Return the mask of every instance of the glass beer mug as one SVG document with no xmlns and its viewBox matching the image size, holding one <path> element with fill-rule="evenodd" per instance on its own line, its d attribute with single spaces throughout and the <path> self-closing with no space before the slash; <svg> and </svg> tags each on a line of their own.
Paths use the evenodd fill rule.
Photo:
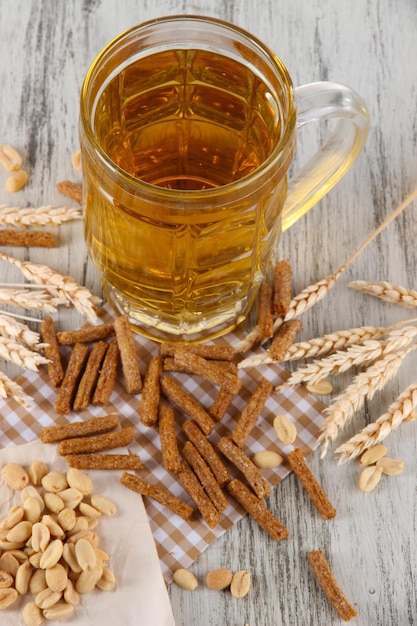
<svg viewBox="0 0 417 626">
<path fill-rule="evenodd" d="M 135 26 L 109 43 L 94 61 L 85 78 L 81 96 L 80 131 L 84 181 L 85 237 L 90 257 L 102 275 L 106 296 L 117 312 L 129 315 L 133 329 L 156 340 L 203 341 L 229 331 L 245 318 L 274 257 L 279 234 L 306 213 L 343 176 L 363 148 L 370 127 L 367 109 L 359 95 L 344 85 L 324 81 L 295 88 L 282 61 L 257 39 L 236 26 L 208 17 L 176 16 L 159 19 Z M 339 121 L 320 150 L 289 180 L 288 171 L 294 155 L 297 129 L 314 120 L 335 118 Z"/>
</svg>

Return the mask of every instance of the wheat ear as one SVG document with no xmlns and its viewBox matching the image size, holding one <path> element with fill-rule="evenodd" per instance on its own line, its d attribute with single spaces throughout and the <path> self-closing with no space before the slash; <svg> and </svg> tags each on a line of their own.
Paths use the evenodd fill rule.
<svg viewBox="0 0 417 626">
<path fill-rule="evenodd" d="M 18 384 L 12 380 L 6 375 L 0 371 L 0 398 L 5 399 L 11 397 L 17 402 L 22 405 L 28 408 L 32 404 L 32 399 L 24 392 L 22 387 Z"/>
<path fill-rule="evenodd" d="M 335 452 L 339 459 L 339 463 L 343 463 L 359 456 L 367 449 L 382 441 L 405 420 L 410 416 L 417 403 L 417 383 L 413 383 L 402 392 L 398 397 L 396 401 L 389 406 L 387 411 L 383 414 L 374 422 L 368 425 L 358 433 L 336 449 Z"/>
<path fill-rule="evenodd" d="M 391 222 L 398 217 L 401 213 L 417 196 L 417 188 L 406 197 L 406 198 L 368 237 L 347 260 L 344 264 L 339 267 L 336 271 L 326 278 L 308 287 L 302 291 L 291 301 L 289 309 L 284 319 L 278 317 L 274 321 L 274 333 L 278 330 L 282 323 L 302 314 L 327 295 L 327 294 L 333 287 L 340 276 L 374 238 L 378 236 Z M 248 335 L 248 336 L 236 345 L 236 352 L 244 353 L 251 348 L 254 344 L 262 339 L 262 333 L 257 325 Z"/>
<path fill-rule="evenodd" d="M 356 411 L 361 409 L 366 398 L 371 399 L 377 391 L 383 389 L 387 382 L 396 375 L 406 355 L 411 351 L 417 347 L 417 343 L 400 352 L 388 354 L 386 357 L 377 361 L 363 372 L 359 373 L 354 379 L 352 383 L 334 400 L 332 404 L 323 411 L 325 418 L 321 426 L 321 432 L 318 439 L 323 445 L 322 458 L 325 456 L 330 442 L 335 440 L 341 430 L 349 423 Z"/>
<path fill-rule="evenodd" d="M 327 357 L 315 360 L 311 363 L 299 368 L 291 374 L 283 386 L 290 386 L 301 383 L 308 383 L 313 385 L 325 378 L 331 375 L 336 375 L 347 371 L 353 367 L 363 365 L 369 363 L 407 346 L 417 334 L 417 328 L 414 326 L 407 326 L 389 332 L 386 340 L 380 341 L 373 339 L 364 341 L 363 343 L 350 346 L 344 351 L 339 351 Z"/>
<path fill-rule="evenodd" d="M 47 205 L 36 208 L 28 207 L 22 208 L 5 205 L 0 205 L 0 225 L 17 227 L 38 226 L 58 226 L 65 222 L 82 219 L 82 212 L 80 207 L 58 207 Z"/>
<path fill-rule="evenodd" d="M 35 293 L 26 289 L 21 290 L 9 289 L 0 289 L 0 303 L 11 306 L 23 308 L 35 311 L 42 311 L 52 313 L 57 311 L 57 306 L 67 302 L 65 299 L 54 297 L 44 291 Z"/>
<path fill-rule="evenodd" d="M 0 358 L 6 361 L 10 361 L 23 368 L 38 372 L 38 365 L 50 363 L 48 359 L 38 353 L 27 348 L 18 342 L 14 341 L 0 335 Z"/>
<path fill-rule="evenodd" d="M 82 315 L 87 317 L 92 321 L 97 321 L 97 316 L 95 308 L 101 301 L 101 299 L 91 294 L 87 288 L 80 285 L 70 276 L 64 276 L 45 265 L 36 264 L 28 262 L 22 262 L 10 256 L 0 253 L 0 258 L 18 267 L 26 279 L 42 285 L 53 295 L 59 298 L 63 298 L 72 304 Z"/>
<path fill-rule="evenodd" d="M 4 337 L 19 342 L 21 342 L 30 348 L 37 350 L 45 346 L 40 343 L 40 333 L 31 330 L 28 326 L 5 314 L 0 314 L 0 334 Z"/>
<path fill-rule="evenodd" d="M 416 291 L 399 286 L 390 284 L 389 282 L 382 281 L 378 282 L 358 281 L 349 282 L 349 287 L 366 294 L 371 295 L 385 302 L 396 304 L 405 308 L 413 308 L 417 307 L 417 293 Z"/>
</svg>

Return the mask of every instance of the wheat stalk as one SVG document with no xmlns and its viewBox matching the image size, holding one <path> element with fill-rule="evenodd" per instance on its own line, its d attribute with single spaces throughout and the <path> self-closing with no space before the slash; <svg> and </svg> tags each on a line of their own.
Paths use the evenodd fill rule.
<svg viewBox="0 0 417 626">
<path fill-rule="evenodd" d="M 278 317 L 274 321 L 274 333 L 278 330 L 282 323 L 302 314 L 319 301 L 324 298 L 333 287 L 340 276 L 374 238 L 380 234 L 417 196 L 417 188 L 406 197 L 406 198 L 367 238 L 348 259 L 344 264 L 339 267 L 336 271 L 326 278 L 306 288 L 302 291 L 291 301 L 289 309 L 284 319 Z M 262 339 L 262 334 L 258 326 L 256 326 L 247 336 L 236 345 L 235 350 L 238 353 L 243 353 L 252 348 L 254 344 Z"/>
<path fill-rule="evenodd" d="M 50 363 L 48 359 L 38 353 L 27 348 L 18 342 L 11 340 L 6 337 L 0 336 L 0 358 L 6 361 L 10 361 L 23 368 L 38 372 L 38 365 Z"/>
<path fill-rule="evenodd" d="M 18 384 L 10 379 L 7 375 L 0 371 L 0 398 L 5 399 L 11 397 L 20 404 L 28 408 L 29 408 L 33 400 L 24 392 L 22 387 Z"/>
<path fill-rule="evenodd" d="M 36 208 L 28 207 L 22 208 L 5 205 L 0 205 L 0 225 L 7 226 L 21 227 L 34 226 L 57 226 L 65 222 L 82 219 L 82 212 L 80 207 L 58 207 L 47 205 Z"/>
<path fill-rule="evenodd" d="M 324 410 L 323 414 L 325 418 L 321 426 L 321 432 L 318 439 L 323 445 L 322 458 L 325 456 L 329 443 L 335 440 L 339 432 L 349 423 L 356 411 L 361 409 L 366 398 L 371 399 L 377 391 L 383 389 L 387 382 L 396 375 L 406 355 L 417 347 L 417 342 L 403 351 L 396 353 L 391 353 L 379 360 L 362 372 L 357 375 L 343 393 L 338 396 L 329 407 Z"/>
<path fill-rule="evenodd" d="M 417 293 L 416 291 L 399 286 L 390 284 L 389 282 L 382 281 L 378 282 L 358 281 L 349 282 L 349 287 L 366 294 L 374 296 L 383 301 L 401 306 L 405 308 L 413 308 L 417 307 Z"/>
<path fill-rule="evenodd" d="M 38 311 L 42 311 L 52 313 L 57 311 L 57 306 L 67 302 L 64 298 L 54 297 L 44 291 L 40 292 L 34 292 L 27 289 L 0 289 L 0 303 L 7 305 Z"/>
<path fill-rule="evenodd" d="M 417 402 L 417 383 L 414 383 L 408 387 L 398 396 L 397 400 L 390 405 L 387 411 L 383 414 L 374 422 L 368 425 L 358 433 L 336 449 L 335 452 L 339 459 L 339 463 L 343 463 L 359 456 L 367 449 L 382 441 L 405 420 L 410 416 Z"/>
<path fill-rule="evenodd" d="M 30 348 L 37 350 L 45 346 L 40 343 L 40 333 L 31 330 L 28 326 L 5 314 L 0 314 L 0 333 L 2 336 L 15 341 L 20 341 Z"/>
<path fill-rule="evenodd" d="M 53 295 L 59 298 L 63 298 L 72 304 L 82 315 L 87 317 L 92 321 L 97 321 L 97 316 L 95 309 L 96 305 L 100 303 L 101 299 L 92 295 L 88 289 L 80 285 L 70 276 L 64 276 L 45 265 L 23 262 L 4 254 L 0 253 L 0 258 L 18 267 L 26 279 L 42 285 Z"/>
<path fill-rule="evenodd" d="M 339 351 L 330 356 L 318 359 L 307 365 L 299 368 L 291 374 L 283 386 L 290 386 L 301 383 L 308 383 L 313 385 L 325 378 L 331 375 L 336 375 L 345 372 L 355 366 L 364 365 L 398 350 L 408 345 L 413 338 L 417 333 L 417 328 L 413 326 L 407 326 L 389 332 L 385 341 L 380 341 L 373 339 L 364 341 L 363 343 L 350 346 L 344 351 Z"/>
</svg>

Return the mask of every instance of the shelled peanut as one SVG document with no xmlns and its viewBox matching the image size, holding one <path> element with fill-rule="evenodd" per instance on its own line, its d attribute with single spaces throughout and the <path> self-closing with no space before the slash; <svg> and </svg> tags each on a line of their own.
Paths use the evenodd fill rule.
<svg viewBox="0 0 417 626">
<path fill-rule="evenodd" d="M 12 505 L 7 515 L 0 523 L 0 609 L 11 608 L 20 596 L 33 595 L 23 608 L 22 617 L 26 626 L 39 626 L 43 620 L 59 620 L 68 618 L 80 600 L 80 595 L 88 593 L 94 589 L 111 590 L 115 585 L 115 576 L 108 566 L 109 556 L 99 546 L 99 537 L 96 531 L 101 515 L 116 515 L 116 508 L 113 502 L 103 495 L 94 493 L 92 481 L 86 473 L 74 468 L 69 469 L 66 473 L 50 469 L 41 461 L 34 461 L 28 470 L 14 462 L 4 466 L 1 473 L 4 481 L 13 491 L 20 494 L 21 503 Z"/>
</svg>

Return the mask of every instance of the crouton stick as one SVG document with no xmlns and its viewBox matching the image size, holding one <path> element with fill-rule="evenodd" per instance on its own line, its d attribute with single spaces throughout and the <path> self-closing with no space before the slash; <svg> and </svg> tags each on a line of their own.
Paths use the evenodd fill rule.
<svg viewBox="0 0 417 626">
<path fill-rule="evenodd" d="M 57 332 L 58 342 L 62 345 L 72 345 L 78 342 L 82 343 L 95 341 L 101 339 L 105 339 L 115 335 L 113 322 L 108 324 L 103 324 L 95 326 L 88 326 L 75 330 Z"/>
<path fill-rule="evenodd" d="M 288 454 L 287 457 L 288 462 L 291 468 L 297 476 L 318 511 L 323 519 L 330 520 L 336 516 L 336 510 L 329 501 L 324 491 L 316 479 L 307 465 L 306 461 L 301 449 L 296 448 Z"/>
<path fill-rule="evenodd" d="M 74 395 L 75 395 L 77 386 L 82 374 L 83 369 L 88 357 L 89 349 L 87 345 L 79 343 L 76 343 L 72 351 L 62 383 L 58 391 L 55 403 L 55 411 L 60 414 L 67 414 L 71 412 Z"/>
<path fill-rule="evenodd" d="M 267 399 L 273 389 L 273 385 L 266 379 L 262 377 L 260 382 L 242 412 L 231 435 L 232 439 L 239 447 L 243 447 L 246 439 L 252 430 Z"/>
<path fill-rule="evenodd" d="M 229 346 L 223 346 L 208 344 L 194 344 L 187 347 L 188 350 L 204 358 L 208 359 L 232 361 L 235 355 L 235 352 L 233 348 Z M 182 347 L 181 344 L 167 342 L 160 345 L 160 355 L 163 357 L 174 357 L 177 350 Z"/>
<path fill-rule="evenodd" d="M 129 445 L 134 439 L 134 427 L 127 427 L 116 431 L 89 437 L 80 437 L 62 440 L 59 445 L 58 452 L 62 457 L 70 454 L 93 453 Z"/>
<path fill-rule="evenodd" d="M 241 505 L 250 516 L 276 541 L 286 539 L 289 535 L 287 528 L 269 511 L 263 502 L 254 494 L 237 478 L 228 483 L 227 488 L 229 492 Z"/>
<path fill-rule="evenodd" d="M 108 403 L 115 386 L 120 353 L 116 337 L 108 343 L 108 349 L 107 349 L 92 400 L 93 405 L 104 405 Z"/>
<path fill-rule="evenodd" d="M 191 420 L 187 420 L 183 425 L 183 429 L 189 440 L 193 443 L 212 471 L 218 483 L 222 487 L 230 481 L 230 476 L 226 467 L 214 448 L 197 425 Z"/>
<path fill-rule="evenodd" d="M 0 246 L 32 247 L 40 247 L 53 248 L 56 244 L 54 235 L 52 233 L 43 231 L 23 231 L 0 229 Z"/>
<path fill-rule="evenodd" d="M 39 435 L 40 439 L 43 443 L 54 443 L 75 437 L 94 435 L 111 431 L 119 427 L 119 420 L 117 415 L 112 414 L 102 417 L 96 417 L 80 422 L 76 422 L 60 425 L 56 425 L 42 428 Z"/>
<path fill-rule="evenodd" d="M 40 333 L 43 341 L 46 345 L 44 351 L 45 356 L 49 361 L 47 367 L 48 375 L 52 385 L 55 387 L 59 387 L 63 380 L 64 376 L 64 370 L 61 359 L 54 322 L 51 317 L 46 317 L 41 321 L 40 328 Z"/>
<path fill-rule="evenodd" d="M 127 472 L 124 472 L 120 481 L 122 485 L 133 491 L 156 501 L 169 509 L 187 521 L 193 517 L 194 513 L 194 509 L 185 502 L 173 495 L 164 488 L 159 486 L 152 485 L 141 478 Z"/>
<path fill-rule="evenodd" d="M 174 404 L 176 405 L 198 424 L 205 435 L 208 435 L 213 429 L 215 425 L 214 421 L 201 405 L 191 394 L 186 391 L 184 387 L 175 380 L 168 376 L 163 376 L 161 383 L 161 388 L 166 397 Z"/>
<path fill-rule="evenodd" d="M 181 348 L 176 351 L 174 359 L 180 366 L 187 367 L 189 372 L 199 375 L 232 393 L 237 393 L 241 387 L 241 382 L 237 375 L 222 368 L 185 348 Z"/>
<path fill-rule="evenodd" d="M 73 410 L 78 411 L 86 409 L 90 403 L 91 397 L 95 386 L 99 376 L 99 371 L 108 346 L 107 342 L 99 341 L 93 345 L 88 358 L 85 369 L 78 386 L 73 404 Z"/>
<path fill-rule="evenodd" d="M 273 292 L 273 310 L 275 315 L 280 318 L 284 319 L 290 305 L 292 298 L 292 269 L 289 263 L 284 260 L 280 260 L 275 265 L 274 269 Z"/>
<path fill-rule="evenodd" d="M 161 404 L 159 411 L 159 422 L 158 420 L 163 464 L 167 472 L 177 473 L 180 468 L 180 458 L 177 439 L 175 429 L 175 416 L 174 409 L 166 404 Z"/>
<path fill-rule="evenodd" d="M 356 611 L 348 601 L 339 586 L 322 551 L 316 550 L 308 553 L 308 559 L 320 585 L 333 607 L 344 621 L 348 621 L 357 615 Z"/>
<path fill-rule="evenodd" d="M 126 392 L 133 395 L 139 393 L 142 388 L 142 381 L 134 337 L 130 326 L 128 316 L 120 316 L 115 320 L 114 325 L 121 358 L 124 380 L 124 384 Z"/>
<path fill-rule="evenodd" d="M 149 360 L 145 374 L 142 391 L 141 399 L 139 407 L 140 418 L 142 423 L 146 426 L 152 426 L 158 421 L 158 412 L 160 397 L 160 377 L 162 370 L 162 358 L 156 355 Z"/>
<path fill-rule="evenodd" d="M 233 398 L 234 394 L 228 391 L 221 387 L 216 398 L 213 403 L 209 411 L 210 416 L 218 423 L 224 416 Z"/>
<path fill-rule="evenodd" d="M 272 296 L 273 298 L 272 287 L 267 283 L 262 283 L 259 290 L 258 303 L 258 326 L 263 338 L 267 338 L 272 337 L 273 333 Z"/>
<path fill-rule="evenodd" d="M 220 514 L 211 501 L 205 492 L 198 479 L 187 462 L 184 459 L 181 463 L 181 467 L 178 473 L 178 477 L 184 488 L 190 496 L 199 510 L 203 518 L 210 528 L 214 528 L 220 520 Z"/>
<path fill-rule="evenodd" d="M 228 438 L 222 437 L 217 445 L 219 449 L 239 471 L 243 474 L 255 493 L 260 499 L 264 499 L 270 495 L 271 489 L 269 485 L 256 466 L 242 450 Z"/>
<path fill-rule="evenodd" d="M 82 453 L 80 454 L 70 454 L 65 457 L 67 464 L 71 467 L 79 469 L 85 469 L 128 470 L 139 470 L 144 469 L 144 465 L 138 456 L 133 454 L 115 454 L 93 453 Z"/>
<path fill-rule="evenodd" d="M 216 508 L 220 513 L 226 509 L 228 504 L 227 499 L 214 476 L 210 468 L 198 451 L 196 447 L 189 441 L 187 441 L 183 449 L 183 455 L 185 459 L 189 464 L 198 478 L 208 496 Z"/>
<path fill-rule="evenodd" d="M 303 326 L 301 321 L 297 319 L 293 319 L 282 323 L 271 344 L 269 350 L 269 356 L 275 361 L 280 362 L 284 361 L 286 353 L 295 340 L 296 335 L 300 332 Z"/>
</svg>

